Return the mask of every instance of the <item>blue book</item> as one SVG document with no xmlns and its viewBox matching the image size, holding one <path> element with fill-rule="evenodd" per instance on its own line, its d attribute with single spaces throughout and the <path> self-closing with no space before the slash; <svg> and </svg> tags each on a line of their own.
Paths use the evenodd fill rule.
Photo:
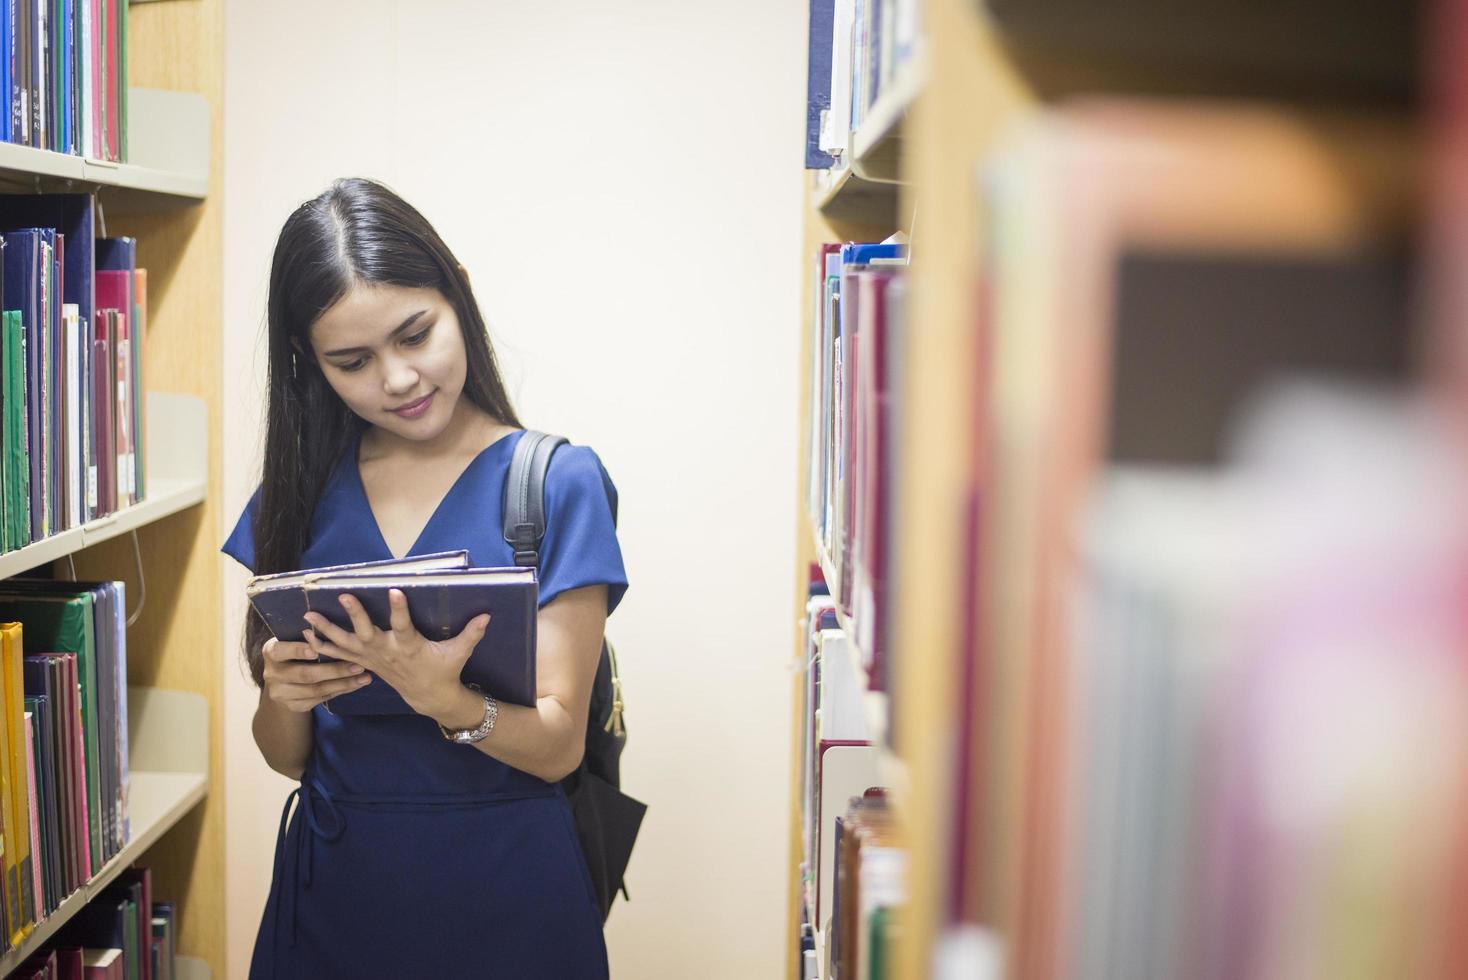
<svg viewBox="0 0 1468 980">
<path fill-rule="evenodd" d="M 351 620 L 337 598 L 344 593 L 356 597 L 376 627 L 387 629 L 390 624 L 389 591 L 396 588 L 404 593 L 415 629 L 431 640 L 446 640 L 459 634 L 474 617 L 486 612 L 492 617 L 489 629 L 472 652 L 460 676 L 464 682 L 477 684 L 484 692 L 509 703 L 533 705 L 536 699 L 536 620 L 538 609 L 538 580 L 534 568 L 445 568 L 405 571 L 399 566 L 371 566 L 343 572 L 307 571 L 252 580 L 246 591 L 251 603 L 278 640 L 300 642 L 309 625 L 303 614 L 311 609 L 342 629 L 351 629 Z M 385 683 L 376 677 L 367 687 L 331 699 L 329 709 L 338 714 L 409 714 L 412 709 Z"/>
<path fill-rule="evenodd" d="M 827 169 L 834 165 L 834 157 L 822 150 L 820 140 L 822 112 L 830 109 L 832 58 L 832 42 L 834 27 L 834 0 L 810 0 L 808 42 L 808 69 L 805 162 L 805 169 Z"/>
<path fill-rule="evenodd" d="M 0 90 L 5 101 L 6 111 L 0 113 L 0 141 L 14 142 L 12 112 L 8 110 L 12 81 L 13 0 L 0 0 Z"/>
<path fill-rule="evenodd" d="M 905 258 L 907 253 L 907 245 L 898 243 L 883 243 L 875 244 L 851 243 L 842 246 L 841 261 L 843 267 L 862 266 L 878 260 L 892 260 Z"/>
</svg>

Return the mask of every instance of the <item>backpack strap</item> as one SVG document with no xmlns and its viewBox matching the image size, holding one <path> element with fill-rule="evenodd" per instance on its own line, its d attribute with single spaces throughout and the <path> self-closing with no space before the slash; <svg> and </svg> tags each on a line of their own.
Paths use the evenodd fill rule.
<svg viewBox="0 0 1468 980">
<path fill-rule="evenodd" d="M 552 455 L 559 446 L 567 442 L 565 438 L 527 429 L 515 448 L 506 484 L 503 517 L 503 536 L 513 550 L 515 566 L 539 568 L 540 556 L 539 551 L 546 529 L 544 494 L 546 476 Z"/>
</svg>

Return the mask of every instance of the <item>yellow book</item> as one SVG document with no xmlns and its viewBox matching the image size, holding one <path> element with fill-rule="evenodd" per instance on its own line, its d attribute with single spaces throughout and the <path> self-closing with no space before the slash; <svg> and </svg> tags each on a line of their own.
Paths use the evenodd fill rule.
<svg viewBox="0 0 1468 980">
<path fill-rule="evenodd" d="M 35 899 L 31 866 L 27 769 L 24 758 L 23 637 L 21 623 L 0 624 L 0 694 L 3 698 L 3 713 L 0 717 L 0 795 L 3 799 L 5 896 L 6 927 L 13 947 L 31 933 L 35 921 Z"/>
</svg>

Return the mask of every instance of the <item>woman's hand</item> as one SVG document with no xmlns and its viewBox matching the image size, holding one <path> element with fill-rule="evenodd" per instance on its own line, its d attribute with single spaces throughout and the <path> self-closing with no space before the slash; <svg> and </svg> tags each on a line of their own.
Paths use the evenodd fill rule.
<svg viewBox="0 0 1468 980">
<path fill-rule="evenodd" d="M 293 712 L 306 713 L 316 706 L 336 696 L 362 687 L 372 679 L 355 663 L 315 663 L 316 656 L 306 643 L 280 641 L 272 637 L 262 646 L 263 666 L 263 689 L 272 701 Z"/>
<path fill-rule="evenodd" d="M 305 616 L 315 629 L 306 633 L 307 641 L 314 654 L 336 658 L 368 669 L 394 688 L 415 711 L 435 719 L 452 710 L 465 690 L 459 679 L 464 665 L 487 628 L 490 618 L 486 613 L 474 618 L 457 637 L 437 642 L 423 637 L 412 624 L 404 594 L 396 589 L 390 591 L 390 628 L 382 631 L 373 625 L 360 603 L 347 593 L 337 597 L 352 621 L 352 631 L 343 630 L 313 611 Z"/>
</svg>

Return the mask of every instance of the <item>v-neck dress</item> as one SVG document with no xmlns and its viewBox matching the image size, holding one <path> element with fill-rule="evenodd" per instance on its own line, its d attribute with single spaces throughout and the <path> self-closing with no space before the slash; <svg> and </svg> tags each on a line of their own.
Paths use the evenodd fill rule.
<svg viewBox="0 0 1468 980">
<path fill-rule="evenodd" d="M 503 978 L 507 980 L 601 980 L 609 975 L 599 910 L 562 789 L 467 746 L 447 742 L 432 719 L 416 714 L 384 683 L 376 679 L 359 694 L 379 687 L 376 714 L 334 714 L 321 705 L 312 710 L 313 749 L 300 786 L 287 798 L 279 832 L 272 886 L 254 949 L 250 980 L 352 978 Z M 556 451 L 546 477 L 547 528 L 542 548 L 539 601 L 543 606 L 568 589 L 605 583 L 610 614 L 628 585 L 612 517 L 616 488 L 592 448 L 567 444 Z M 501 532 L 502 497 L 513 450 L 524 431 L 517 430 L 487 447 L 473 460 L 438 505 L 408 555 L 467 549 L 475 567 L 511 566 L 514 557 Z M 355 441 L 337 465 L 315 511 L 301 562 L 306 568 L 391 558 L 361 482 Z M 258 491 L 221 550 L 254 571 L 253 525 Z"/>
</svg>

